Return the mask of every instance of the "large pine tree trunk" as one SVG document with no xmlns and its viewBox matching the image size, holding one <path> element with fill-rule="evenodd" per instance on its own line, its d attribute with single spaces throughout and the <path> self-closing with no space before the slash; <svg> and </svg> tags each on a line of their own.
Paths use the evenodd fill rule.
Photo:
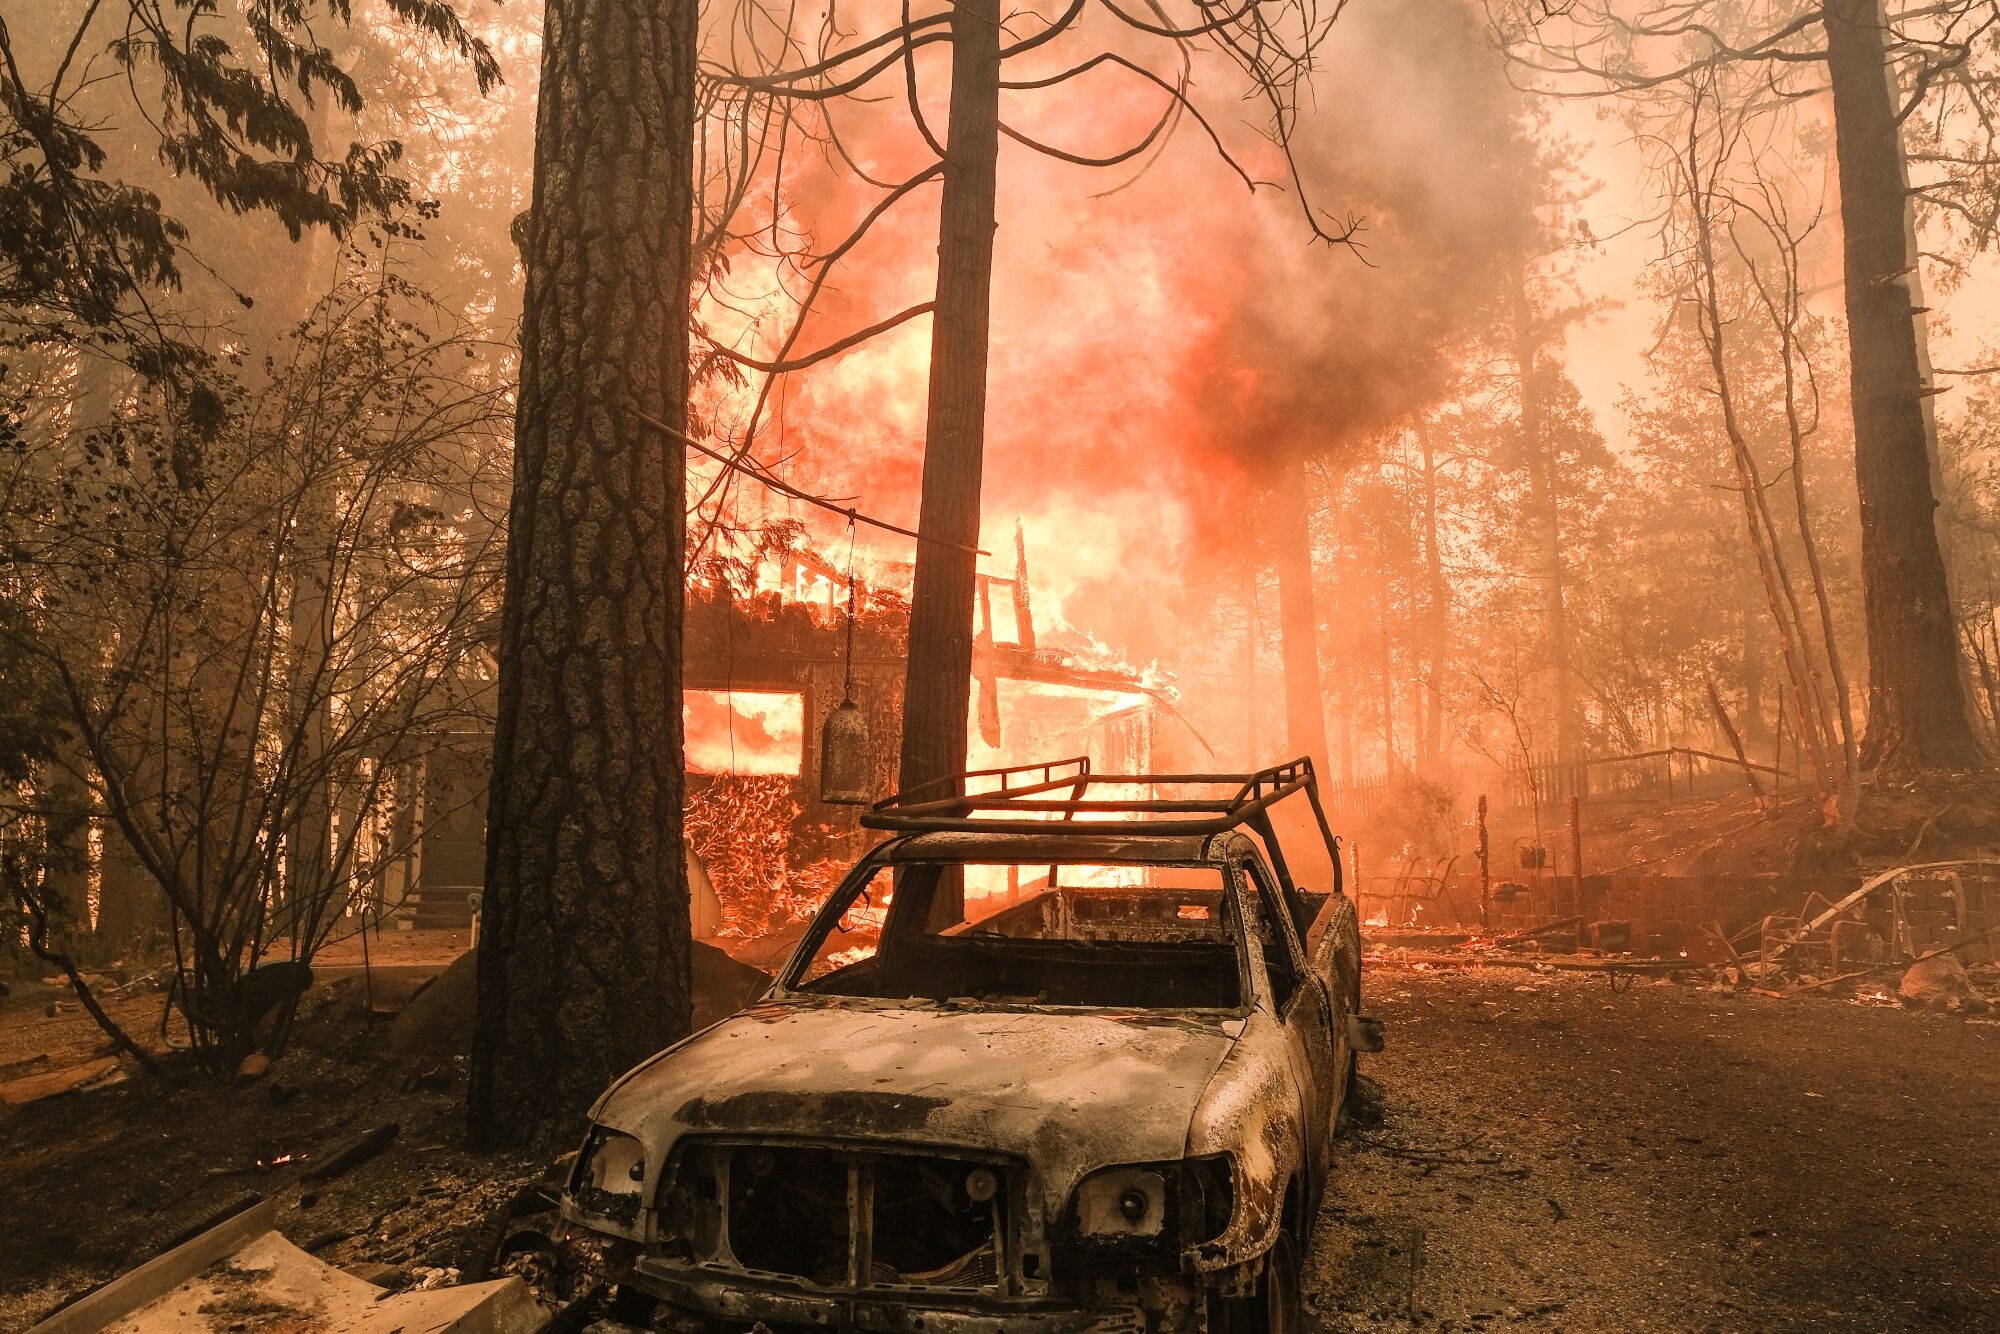
<svg viewBox="0 0 2000 1334">
<path fill-rule="evenodd" d="M 526 300 L 470 1100 L 474 1142 L 490 1148 L 566 1131 L 614 1076 L 686 1032 L 690 1021 L 688 904 L 682 846 L 681 622 L 685 484 L 682 448 L 626 411 L 634 408 L 677 426 L 686 416 L 696 5 L 693 0 L 548 0 L 536 141 L 535 193 L 528 227 Z"/>
<path fill-rule="evenodd" d="M 1288 459 L 1272 498 L 1281 619 L 1281 635 L 1287 715 L 1287 759 L 1302 755 L 1310 757 L 1319 774 L 1330 773 L 1318 647 L 1318 623 L 1307 494 L 1306 470 L 1300 457 Z"/>
<path fill-rule="evenodd" d="M 942 199 L 920 529 L 928 541 L 919 543 L 915 560 L 900 758 L 900 786 L 905 789 L 961 773 L 966 758 L 977 542 L 979 533 L 998 140 L 999 0 L 961 0 L 953 10 L 952 82 Z"/>
<path fill-rule="evenodd" d="M 1935 525 L 1931 427 L 1924 405 L 1923 367 L 1913 295 L 1917 262 L 1908 206 L 1905 163 L 1885 48 L 1880 0 L 1827 0 L 1824 9 L 1843 229 L 1844 277 L 1870 685 L 1862 767 L 1906 770 L 1971 766 L 1981 759 L 1967 713 L 1945 571 Z"/>
</svg>

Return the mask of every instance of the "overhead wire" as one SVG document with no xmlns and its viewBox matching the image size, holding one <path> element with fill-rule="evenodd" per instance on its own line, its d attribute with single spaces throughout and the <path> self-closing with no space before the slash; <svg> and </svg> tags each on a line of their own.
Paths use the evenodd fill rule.
<svg viewBox="0 0 2000 1334">
<path fill-rule="evenodd" d="M 868 515 L 848 504 L 812 494 L 767 472 L 752 461 L 718 451 L 690 435 L 639 409 L 627 407 L 626 412 L 725 467 L 748 477 L 775 492 L 818 507 L 845 518 L 852 523 L 862 523 L 924 542 L 984 556 L 992 556 L 987 550 L 923 534 L 915 530 Z"/>
</svg>

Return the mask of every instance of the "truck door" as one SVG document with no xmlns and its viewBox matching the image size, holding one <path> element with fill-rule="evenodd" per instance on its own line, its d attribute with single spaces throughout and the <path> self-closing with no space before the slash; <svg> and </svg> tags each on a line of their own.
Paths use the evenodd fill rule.
<svg viewBox="0 0 2000 1334">
<path fill-rule="evenodd" d="M 1264 957 L 1278 1015 L 1284 1030 L 1290 1061 L 1301 1091 L 1301 1108 L 1308 1159 L 1315 1183 L 1324 1180 L 1331 1137 L 1334 1088 L 1336 1080 L 1332 1007 L 1325 980 L 1312 969 L 1272 875 L 1259 858 L 1247 855 L 1239 865 L 1259 908 L 1256 937 Z"/>
</svg>

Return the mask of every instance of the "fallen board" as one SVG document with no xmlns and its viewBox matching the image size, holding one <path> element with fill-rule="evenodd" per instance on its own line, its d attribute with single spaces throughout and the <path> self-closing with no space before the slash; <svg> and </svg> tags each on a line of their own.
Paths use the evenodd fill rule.
<svg viewBox="0 0 2000 1334">
<path fill-rule="evenodd" d="M 282 1330 L 287 1334 L 506 1334 L 536 1334 L 548 1321 L 519 1278 L 393 1294 L 315 1259 L 271 1229 L 276 1203 L 267 1200 L 140 1266 L 49 1317 L 29 1334 L 207 1334 L 230 1329 Z"/>
<path fill-rule="evenodd" d="M 1468 968 L 1494 967 L 1543 971 L 1641 974 L 1655 976 L 1683 972 L 1702 972 L 1704 967 L 1685 960 L 1636 960 L 1604 959 L 1574 956 L 1520 955 L 1499 955 L 1484 953 L 1403 953 L 1363 955 L 1365 963 L 1371 966 L 1396 967 L 1418 966 Z"/>
<path fill-rule="evenodd" d="M 72 1091 L 100 1081 L 108 1082 L 116 1076 L 120 1064 L 116 1056 L 105 1056 L 71 1067 L 30 1074 L 0 1084 L 0 1105 L 20 1106 Z"/>
</svg>

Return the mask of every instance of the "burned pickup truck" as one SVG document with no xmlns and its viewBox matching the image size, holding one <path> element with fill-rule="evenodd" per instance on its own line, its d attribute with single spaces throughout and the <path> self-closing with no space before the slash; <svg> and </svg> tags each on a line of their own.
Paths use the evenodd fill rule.
<svg viewBox="0 0 2000 1334">
<path fill-rule="evenodd" d="M 761 1002 L 638 1066 L 598 1099 L 563 1202 L 567 1220 L 606 1239 L 626 1312 L 656 1328 L 806 1327 L 900 1331 L 1298 1329 L 1300 1264 L 1359 1048 L 1376 1046 L 1372 1022 L 1360 1018 L 1360 936 L 1308 760 L 1250 774 L 1096 775 L 1085 760 L 963 775 L 943 796 L 907 793 L 875 806 L 863 823 L 892 834 L 847 874 Z M 1309 847 L 1328 879 L 1318 888 L 1294 879 Z"/>
</svg>

